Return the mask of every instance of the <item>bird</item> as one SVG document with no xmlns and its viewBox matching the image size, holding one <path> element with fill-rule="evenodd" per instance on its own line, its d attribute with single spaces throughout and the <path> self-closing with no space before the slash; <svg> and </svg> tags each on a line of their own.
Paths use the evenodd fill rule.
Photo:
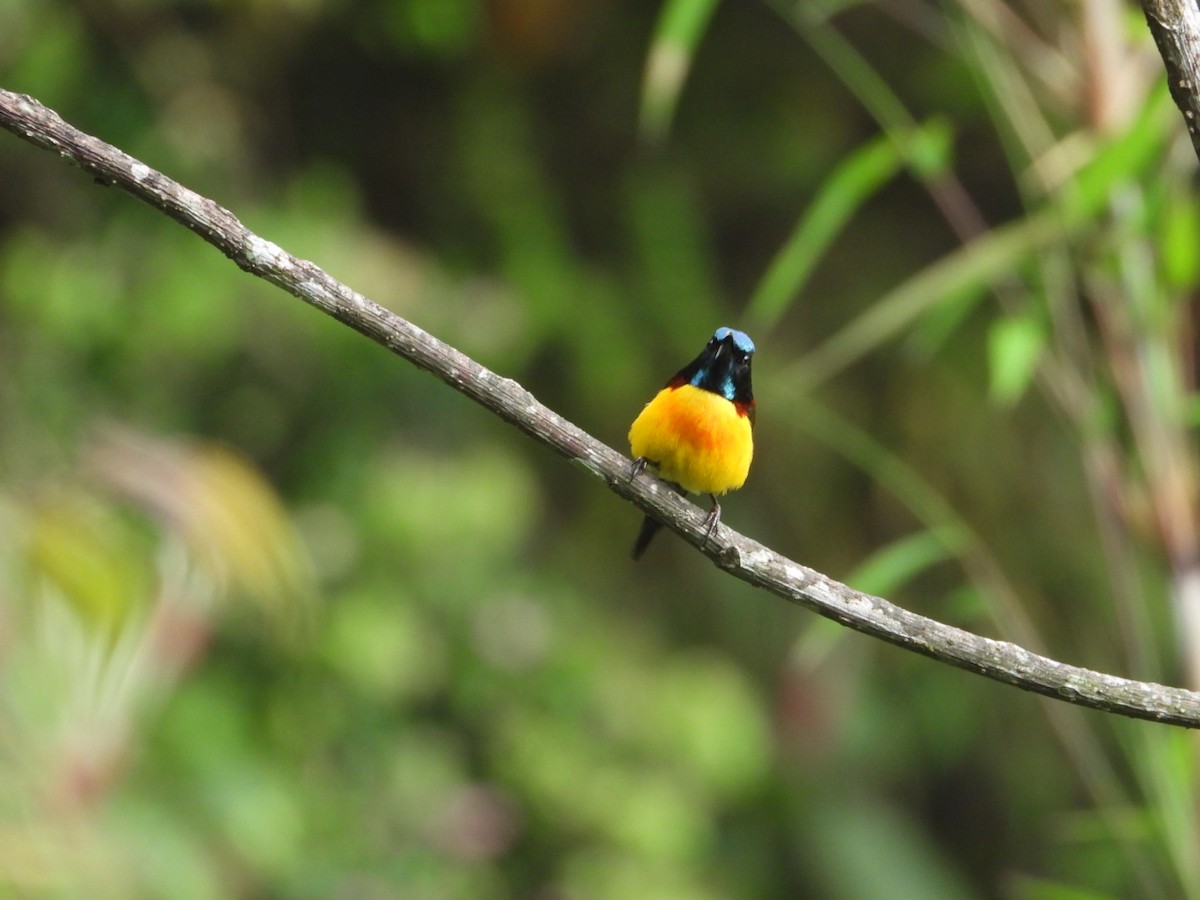
<svg viewBox="0 0 1200 900">
<path fill-rule="evenodd" d="M 636 478 L 649 465 L 679 493 L 708 494 L 713 502 L 706 520 L 706 543 L 718 524 L 721 510 L 717 496 L 744 486 L 753 456 L 753 426 L 756 414 L 751 379 L 751 362 L 756 346 L 745 332 L 720 326 L 697 357 L 678 371 L 643 409 L 633 422 L 628 435 L 634 462 L 631 478 Z M 647 515 L 631 554 L 633 559 L 639 559 L 662 523 Z"/>
</svg>

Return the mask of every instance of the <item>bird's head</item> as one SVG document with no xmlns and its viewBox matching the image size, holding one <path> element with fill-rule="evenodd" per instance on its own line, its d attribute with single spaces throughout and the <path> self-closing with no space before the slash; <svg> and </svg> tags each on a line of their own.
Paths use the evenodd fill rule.
<svg viewBox="0 0 1200 900">
<path fill-rule="evenodd" d="M 720 395 L 746 410 L 751 410 L 754 404 L 751 379 L 751 362 L 755 349 L 754 343 L 744 332 L 725 327 L 717 329 L 701 353 L 669 382 L 674 386 L 689 384 Z"/>
</svg>

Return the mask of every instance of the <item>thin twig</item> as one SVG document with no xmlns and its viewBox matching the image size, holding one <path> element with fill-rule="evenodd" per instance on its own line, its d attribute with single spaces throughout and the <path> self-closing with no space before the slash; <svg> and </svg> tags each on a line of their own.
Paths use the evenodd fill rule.
<svg viewBox="0 0 1200 900">
<path fill-rule="evenodd" d="M 296 258 L 278 246 L 252 233 L 229 211 L 117 149 L 73 127 L 33 98 L 0 89 L 0 126 L 42 148 L 56 152 L 103 183 L 121 188 L 180 222 L 219 249 L 239 267 L 284 289 L 431 373 L 603 481 L 617 494 L 660 519 L 734 576 L 862 632 L 935 659 L 1037 693 L 1108 712 L 1200 728 L 1200 695 L 1180 688 L 1130 680 L 1061 663 L 1007 642 L 992 640 L 910 612 L 883 599 L 860 593 L 723 526 L 706 542 L 705 513 L 647 474 L 631 480 L 631 461 L 550 410 L 514 380 L 499 375 L 329 276 L 312 262 Z"/>
</svg>

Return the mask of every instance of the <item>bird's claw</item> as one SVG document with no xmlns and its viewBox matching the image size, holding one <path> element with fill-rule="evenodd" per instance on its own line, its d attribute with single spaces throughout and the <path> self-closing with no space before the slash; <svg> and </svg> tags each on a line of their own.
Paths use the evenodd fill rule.
<svg viewBox="0 0 1200 900">
<path fill-rule="evenodd" d="M 707 547 L 713 536 L 720 520 L 721 509 L 719 503 L 714 495 L 713 500 L 713 504 L 704 521 L 704 524 L 706 528 L 705 537 L 702 547 Z"/>
</svg>

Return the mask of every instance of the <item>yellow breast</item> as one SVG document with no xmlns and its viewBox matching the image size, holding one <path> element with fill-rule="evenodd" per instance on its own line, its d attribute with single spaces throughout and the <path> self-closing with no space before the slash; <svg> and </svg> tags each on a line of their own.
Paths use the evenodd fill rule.
<svg viewBox="0 0 1200 900">
<path fill-rule="evenodd" d="M 734 404 L 719 395 L 685 383 L 680 387 L 662 389 L 642 411 L 631 426 L 629 437 L 633 458 L 643 457 L 657 465 L 660 476 L 694 493 L 721 494 L 741 487 L 745 482 L 753 455 L 752 427 L 748 417 L 738 412 Z"/>
</svg>

